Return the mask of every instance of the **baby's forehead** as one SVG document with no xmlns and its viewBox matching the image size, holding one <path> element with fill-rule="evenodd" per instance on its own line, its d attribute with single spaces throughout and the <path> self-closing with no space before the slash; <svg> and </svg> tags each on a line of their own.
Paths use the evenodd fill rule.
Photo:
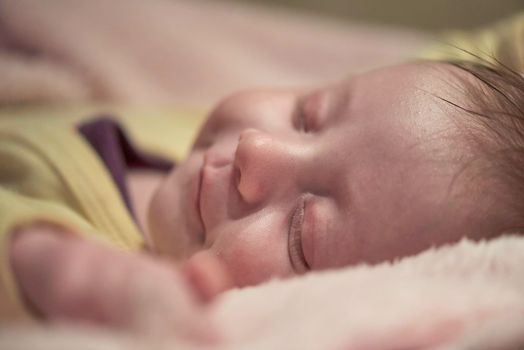
<svg viewBox="0 0 524 350">
<path fill-rule="evenodd" d="M 357 99 L 370 100 L 378 105 L 383 105 L 391 110 L 397 109 L 402 106 L 411 108 L 414 113 L 418 109 L 423 110 L 434 107 L 435 102 L 439 104 L 445 101 L 461 102 L 465 100 L 468 83 L 471 78 L 464 72 L 450 64 L 430 61 L 416 61 L 413 62 L 395 65 L 374 70 L 355 75 L 332 85 L 326 89 L 331 91 L 335 94 L 342 95 L 348 100 L 353 98 Z"/>
<path fill-rule="evenodd" d="M 463 79 L 468 78 L 467 74 L 453 65 L 446 62 L 437 61 L 419 60 L 385 67 L 361 73 L 345 79 L 343 85 L 351 84 L 352 80 L 372 78 L 385 84 L 391 83 L 400 87 L 405 85 L 409 85 L 430 91 L 433 90 L 447 89 L 461 84 Z"/>
</svg>

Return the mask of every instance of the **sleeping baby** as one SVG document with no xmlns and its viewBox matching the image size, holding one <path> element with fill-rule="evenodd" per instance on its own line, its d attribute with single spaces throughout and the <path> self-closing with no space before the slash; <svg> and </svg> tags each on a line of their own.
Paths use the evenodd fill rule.
<svg viewBox="0 0 524 350">
<path fill-rule="evenodd" d="M 140 151 L 114 119 L 102 118 L 85 121 L 61 133 L 50 127 L 13 123 L 2 126 L 1 157 L 1 228 L 7 253 L 2 273 L 3 319 L 79 320 L 122 327 L 186 327 L 187 332 L 209 328 L 203 315 L 206 303 L 224 289 L 258 284 L 272 278 L 286 278 L 304 273 L 365 263 L 370 264 L 393 260 L 466 237 L 476 240 L 487 239 L 524 226 L 520 171 L 524 156 L 524 80 L 519 67 L 495 63 L 471 54 L 471 60 L 419 61 L 383 68 L 318 88 L 246 90 L 226 98 L 210 113 L 186 159 L 172 168 L 168 160 Z"/>
</svg>

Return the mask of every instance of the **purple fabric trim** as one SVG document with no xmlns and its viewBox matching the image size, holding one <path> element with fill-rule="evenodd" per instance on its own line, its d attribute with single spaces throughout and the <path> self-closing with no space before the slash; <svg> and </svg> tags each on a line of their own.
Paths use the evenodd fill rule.
<svg viewBox="0 0 524 350">
<path fill-rule="evenodd" d="M 101 116 L 94 119 L 89 120 L 77 126 L 78 131 L 89 143 L 102 160 L 110 174 L 124 202 L 130 213 L 136 222 L 136 218 L 129 194 L 126 184 L 126 172 L 128 168 L 147 168 L 154 169 L 165 172 L 169 171 L 175 164 L 163 158 L 150 154 L 141 151 L 135 147 L 127 136 L 125 132 L 115 120 L 108 116 Z"/>
</svg>

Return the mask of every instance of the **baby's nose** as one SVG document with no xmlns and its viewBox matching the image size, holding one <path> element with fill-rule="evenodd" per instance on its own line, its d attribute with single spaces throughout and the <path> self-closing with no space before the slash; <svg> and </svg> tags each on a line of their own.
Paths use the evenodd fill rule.
<svg viewBox="0 0 524 350">
<path fill-rule="evenodd" d="M 290 185 L 289 180 L 295 177 L 293 176 L 296 161 L 293 156 L 287 144 L 278 140 L 270 134 L 254 129 L 245 129 L 240 135 L 235 155 L 235 166 L 238 172 L 237 186 L 238 190 L 245 201 L 252 204 L 257 204 L 264 201 L 272 194 L 285 187 Z"/>
</svg>

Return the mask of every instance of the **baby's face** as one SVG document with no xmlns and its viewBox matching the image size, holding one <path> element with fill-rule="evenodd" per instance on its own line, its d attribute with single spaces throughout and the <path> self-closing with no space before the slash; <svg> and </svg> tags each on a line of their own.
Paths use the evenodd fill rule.
<svg viewBox="0 0 524 350">
<path fill-rule="evenodd" d="M 453 241 L 474 228 L 476 204 L 451 198 L 450 182 L 461 166 L 451 161 L 464 155 L 456 134 L 457 128 L 450 113 L 435 96 L 450 97 L 448 81 L 453 78 L 449 67 L 433 64 L 410 64 L 387 68 L 357 76 L 338 84 L 313 90 L 257 90 L 237 94 L 223 101 L 211 114 L 200 134 L 189 157 L 168 176 L 153 199 L 150 211 L 150 229 L 155 247 L 160 251 L 185 260 L 200 250 L 210 250 L 222 259 L 239 285 L 255 284 L 274 276 L 285 276 L 363 262 L 374 263 L 418 252 L 432 245 Z"/>
</svg>

